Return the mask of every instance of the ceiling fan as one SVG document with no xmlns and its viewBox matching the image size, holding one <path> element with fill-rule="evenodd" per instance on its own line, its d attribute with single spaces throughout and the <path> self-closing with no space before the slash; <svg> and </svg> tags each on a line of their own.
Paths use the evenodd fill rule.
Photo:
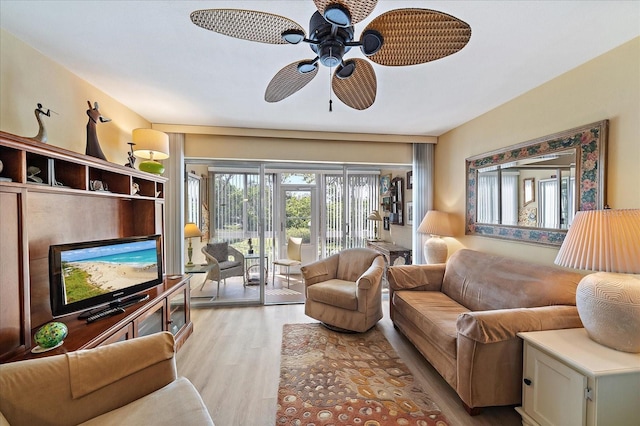
<svg viewBox="0 0 640 426">
<path fill-rule="evenodd" d="M 301 26 L 288 18 L 260 11 L 233 9 L 206 9 L 193 11 L 190 16 L 193 23 L 203 28 L 232 37 L 270 44 L 289 44 L 308 43 L 316 56 L 312 59 L 307 59 L 292 63 L 282 68 L 271 80 L 265 92 L 265 101 L 278 102 L 300 90 L 316 76 L 320 64 L 335 69 L 332 79 L 331 87 L 338 98 L 349 107 L 362 111 L 374 104 L 377 88 L 376 76 L 372 66 L 367 60 L 359 58 L 345 59 L 344 55 L 353 47 L 359 47 L 367 59 L 381 65 L 394 66 L 404 66 L 424 63 L 442 58 L 457 52 L 467 44 L 471 36 L 471 29 L 468 24 L 450 15 L 433 10 L 412 8 L 391 10 L 373 19 L 362 32 L 358 41 L 354 38 L 354 25 L 369 16 L 377 4 L 377 0 L 314 0 L 317 10 L 311 17 L 308 38 Z"/>
</svg>

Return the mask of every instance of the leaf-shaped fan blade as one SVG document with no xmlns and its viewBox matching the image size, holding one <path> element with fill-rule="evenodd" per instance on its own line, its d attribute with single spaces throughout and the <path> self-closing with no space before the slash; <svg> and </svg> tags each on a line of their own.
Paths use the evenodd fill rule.
<svg viewBox="0 0 640 426">
<path fill-rule="evenodd" d="M 324 12 L 328 5 L 332 5 L 339 4 L 348 10 L 351 17 L 351 23 L 352 25 L 361 21 L 371 14 L 377 4 L 377 0 L 313 0 L 320 14 L 324 17 Z"/>
<path fill-rule="evenodd" d="M 377 83 L 375 72 L 371 64 L 367 60 L 357 58 L 349 60 L 356 62 L 355 70 L 351 76 L 342 80 L 334 74 L 332 81 L 332 88 L 337 97 L 344 103 L 350 107 L 359 110 L 364 110 L 371 106 L 374 102 L 376 97 Z"/>
<path fill-rule="evenodd" d="M 399 66 L 419 64 L 439 59 L 457 52 L 467 44 L 471 36 L 471 28 L 467 23 L 447 14 L 427 9 L 396 9 L 382 14 L 376 18 L 363 30 L 377 30 L 383 36 L 383 46 L 376 54 L 367 57 L 378 64 L 392 66 Z"/>
<path fill-rule="evenodd" d="M 308 84 L 316 75 L 318 71 L 318 66 L 313 71 L 306 73 L 300 73 L 298 70 L 298 66 L 299 62 L 294 62 L 282 68 L 271 80 L 265 92 L 265 101 L 273 103 L 274 102 L 278 102 L 290 96 Z"/>
<path fill-rule="evenodd" d="M 194 24 L 206 29 L 229 36 L 246 40 L 274 44 L 288 44 L 281 36 L 284 31 L 289 30 L 299 30 L 304 33 L 303 28 L 295 22 L 287 18 L 277 15 L 251 10 L 229 9 L 205 9 L 203 10 L 197 10 L 191 13 L 191 19 Z"/>
</svg>

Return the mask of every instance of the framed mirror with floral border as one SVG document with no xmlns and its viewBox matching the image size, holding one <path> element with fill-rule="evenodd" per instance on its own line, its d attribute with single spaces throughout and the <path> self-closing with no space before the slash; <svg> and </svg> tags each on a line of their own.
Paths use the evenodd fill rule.
<svg viewBox="0 0 640 426">
<path fill-rule="evenodd" d="M 498 150 L 472 157 L 466 159 L 466 221 L 465 234 L 482 236 L 556 246 L 561 246 L 568 229 L 547 228 L 498 224 L 478 223 L 478 173 L 480 169 L 507 164 L 534 157 L 543 156 L 575 149 L 575 207 L 576 211 L 603 209 L 606 203 L 606 155 L 609 120 L 601 121 L 514 145 Z"/>
</svg>

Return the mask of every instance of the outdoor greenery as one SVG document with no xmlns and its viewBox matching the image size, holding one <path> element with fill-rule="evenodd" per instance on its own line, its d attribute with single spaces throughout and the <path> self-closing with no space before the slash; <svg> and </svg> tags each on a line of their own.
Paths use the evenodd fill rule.
<svg viewBox="0 0 640 426">
<path fill-rule="evenodd" d="M 324 210 L 322 228 L 325 248 L 330 254 L 347 247 L 363 246 L 365 240 L 372 232 L 372 222 L 365 220 L 377 201 L 377 189 L 375 185 L 372 193 L 372 177 L 368 175 L 349 175 L 349 185 L 345 188 L 343 174 L 322 174 L 324 192 L 323 199 L 319 204 Z M 214 202 L 215 206 L 212 226 L 218 238 L 224 239 L 243 252 L 248 252 L 248 238 L 252 238 L 254 247 L 259 247 L 258 220 L 259 178 L 257 174 L 235 173 L 237 174 L 215 174 L 214 183 Z M 311 243 L 311 220 L 313 216 L 311 198 L 306 190 L 297 191 L 294 189 L 286 191 L 285 210 L 285 232 L 282 237 L 300 237 L 305 245 Z M 282 185 L 318 185 L 316 173 L 283 173 L 278 175 L 268 175 L 265 184 L 265 197 L 264 215 L 267 219 L 265 226 L 265 247 L 268 252 L 272 250 L 274 237 L 273 208 L 274 190 L 273 179 L 278 176 Z M 343 217 L 346 199 L 355 200 L 350 206 L 347 218 Z M 345 221 L 348 225 L 346 234 L 342 226 Z M 317 245 L 321 250 L 322 244 Z"/>
<path fill-rule="evenodd" d="M 69 303 L 95 296 L 107 293 L 108 291 L 102 289 L 90 283 L 90 274 L 83 270 L 72 266 L 67 262 L 62 262 L 62 266 L 64 273 L 64 280 L 67 303 Z"/>
</svg>

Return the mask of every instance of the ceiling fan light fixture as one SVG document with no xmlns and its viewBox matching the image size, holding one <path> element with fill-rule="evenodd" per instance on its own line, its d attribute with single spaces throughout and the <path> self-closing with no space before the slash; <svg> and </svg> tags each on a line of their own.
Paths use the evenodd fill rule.
<svg viewBox="0 0 640 426">
<path fill-rule="evenodd" d="M 340 27 L 347 27 L 351 25 L 351 17 L 348 10 L 340 4 L 332 4 L 326 7 L 323 15 L 325 20 L 333 25 Z"/>
<path fill-rule="evenodd" d="M 365 56 L 371 56 L 379 51 L 383 44 L 383 38 L 379 31 L 374 30 L 370 29 L 364 31 L 361 36 L 361 50 Z"/>
<path fill-rule="evenodd" d="M 339 66 L 336 70 L 335 74 L 337 78 L 344 79 L 350 78 L 353 74 L 356 68 L 356 62 L 352 60 L 345 62 Z"/>
<path fill-rule="evenodd" d="M 298 72 L 305 74 L 315 71 L 317 68 L 317 61 L 300 61 L 302 62 L 298 63 L 297 68 Z"/>
<path fill-rule="evenodd" d="M 282 38 L 288 43 L 293 44 L 297 44 L 303 41 L 305 37 L 305 33 L 303 31 L 295 29 L 290 29 L 292 30 L 287 30 L 282 33 Z"/>
<path fill-rule="evenodd" d="M 315 54 L 316 58 L 293 62 L 279 70 L 269 83 L 264 98 L 266 102 L 278 102 L 292 95 L 308 84 L 318 73 L 320 65 L 335 69 L 331 78 L 331 90 L 346 105 L 357 110 L 363 110 L 372 106 L 376 99 L 377 81 L 372 63 L 388 66 L 406 66 L 426 63 L 454 54 L 466 46 L 471 36 L 471 27 L 465 22 L 451 15 L 433 10 L 418 8 L 392 9 L 373 18 L 362 31 L 360 39 L 356 41 L 354 25 L 366 19 L 372 12 L 379 0 L 313 0 L 316 7 L 310 18 L 308 33 L 296 22 L 278 15 L 252 10 L 230 9 L 207 9 L 194 11 L 191 15 L 192 22 L 198 26 L 230 37 L 269 44 L 293 44 L 306 43 Z M 345 60 L 344 56 L 354 47 L 359 47 L 365 57 Z"/>
<path fill-rule="evenodd" d="M 344 44 L 343 44 L 336 40 L 330 40 L 322 43 L 318 46 L 317 51 L 319 57 L 322 64 L 329 68 L 334 67 L 338 65 L 342 62 L 342 58 L 346 51 Z"/>
</svg>

